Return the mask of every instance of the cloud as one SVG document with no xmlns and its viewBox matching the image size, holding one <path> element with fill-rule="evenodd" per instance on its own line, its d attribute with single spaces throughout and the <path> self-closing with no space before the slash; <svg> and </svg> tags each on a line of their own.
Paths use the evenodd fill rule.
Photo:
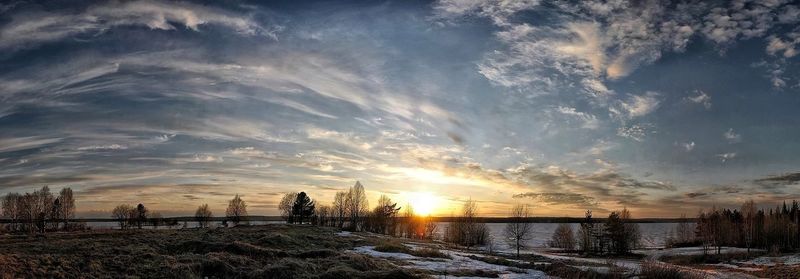
<svg viewBox="0 0 800 279">
<path fill-rule="evenodd" d="M 649 91 L 642 95 L 631 95 L 628 101 L 619 101 L 620 110 L 620 114 L 624 113 L 624 116 L 630 119 L 638 117 L 644 116 L 656 110 L 661 102 L 658 99 L 659 94 L 655 92 Z"/>
<path fill-rule="evenodd" d="M 529 0 L 513 1 L 515 0 L 489 1 L 459 0 L 442 0 L 435 3 L 433 8 L 436 19 L 452 20 L 469 15 L 475 15 L 491 19 L 495 24 L 501 26 L 510 24 L 507 18 L 520 11 L 533 9 L 539 5 L 540 0 Z"/>
<path fill-rule="evenodd" d="M 789 173 L 778 175 L 771 176 L 763 178 L 757 179 L 755 181 L 756 183 L 776 186 L 783 185 L 794 185 L 800 183 L 800 172 L 796 172 L 794 173 Z"/>
<path fill-rule="evenodd" d="M 28 137 L 2 138 L 0 138 L 0 153 L 5 152 L 9 152 L 30 149 L 38 148 L 62 141 L 62 138 L 49 138 L 33 136 Z"/>
<path fill-rule="evenodd" d="M 82 11 L 76 13 L 32 12 L 15 14 L 10 21 L 0 28 L 0 48 L 21 48 L 60 40 L 65 38 L 83 34 L 94 34 L 101 33 L 113 28 L 124 26 L 142 26 L 157 30 L 171 30 L 176 29 L 176 23 L 188 29 L 198 31 L 202 25 L 206 24 L 223 26 L 234 30 L 238 33 L 246 35 L 264 35 L 274 39 L 281 26 L 262 26 L 250 18 L 239 16 L 223 10 L 189 3 L 152 1 L 132 1 L 121 3 L 113 2 L 91 6 Z"/>
<path fill-rule="evenodd" d="M 690 142 L 682 144 L 682 145 L 687 152 L 691 152 L 695 147 L 695 142 L 691 141 L 693 142 Z"/>
<path fill-rule="evenodd" d="M 703 91 L 701 90 L 695 90 L 694 93 L 698 94 L 695 96 L 690 96 L 686 97 L 686 100 L 696 104 L 702 104 L 707 110 L 711 108 L 712 104 L 711 101 L 711 97 Z"/>
<path fill-rule="evenodd" d="M 723 132 L 723 137 L 730 143 L 736 143 L 740 142 L 742 138 L 741 135 L 735 132 L 734 132 L 733 128 L 729 128 L 729 130 L 724 133 Z"/>
<path fill-rule="evenodd" d="M 78 147 L 77 150 L 84 151 L 99 151 L 118 150 L 123 150 L 128 149 L 128 147 L 124 145 L 116 144 L 111 144 L 109 145 L 98 145 L 86 146 Z"/>
<path fill-rule="evenodd" d="M 556 111 L 562 114 L 574 117 L 576 119 L 582 122 L 581 128 L 592 129 L 597 129 L 599 126 L 599 122 L 597 118 L 593 115 L 583 112 L 578 112 L 575 108 L 562 106 L 557 106 Z"/>
<path fill-rule="evenodd" d="M 653 133 L 651 124 L 644 123 L 640 124 L 635 124 L 621 127 L 617 129 L 617 135 L 623 137 L 635 140 L 636 141 L 642 142 L 648 134 Z"/>
<path fill-rule="evenodd" d="M 726 153 L 718 154 L 715 156 L 720 157 L 721 161 L 724 163 L 737 157 L 737 153 L 733 152 L 728 152 L 730 153 Z"/>
<path fill-rule="evenodd" d="M 445 18 L 456 21 L 465 17 L 489 18 L 498 29 L 494 34 L 503 47 L 488 52 L 478 67 L 479 72 L 494 84 L 517 89 L 526 89 L 531 94 L 537 95 L 562 91 L 582 82 L 585 93 L 604 92 L 604 82 L 627 77 L 639 67 L 658 61 L 665 52 L 684 52 L 694 38 L 706 38 L 723 50 L 738 40 L 766 37 L 778 25 L 791 25 L 798 21 L 799 8 L 784 1 L 732 1 L 667 3 L 655 1 L 567 1 L 543 5 L 536 2 L 529 2 L 510 4 L 505 1 L 461 1 L 445 0 L 434 3 L 435 19 Z M 769 53 L 790 57 L 796 54 L 797 36 L 790 35 L 786 40 L 771 35 L 767 49 Z M 529 12 L 553 15 L 546 20 L 532 21 Z M 785 79 L 771 78 L 776 87 L 785 86 Z"/>
<path fill-rule="evenodd" d="M 790 58 L 795 56 L 798 54 L 797 45 L 800 44 L 800 33 L 796 32 L 792 32 L 787 34 L 787 40 L 784 40 L 776 36 L 772 36 L 768 37 L 768 44 L 766 48 L 766 52 L 771 55 L 780 55 L 786 58 Z"/>
<path fill-rule="evenodd" d="M 573 205 L 585 207 L 593 207 L 597 205 L 596 199 L 581 194 L 571 193 L 567 193 L 545 192 L 541 193 L 531 192 L 526 193 L 516 194 L 512 198 L 527 198 L 534 199 L 538 201 L 551 205 Z"/>
</svg>

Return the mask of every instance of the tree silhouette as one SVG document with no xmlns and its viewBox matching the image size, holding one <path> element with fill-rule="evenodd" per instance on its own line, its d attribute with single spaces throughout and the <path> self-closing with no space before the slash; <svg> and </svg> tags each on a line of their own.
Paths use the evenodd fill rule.
<svg viewBox="0 0 800 279">
<path fill-rule="evenodd" d="M 247 216 L 247 206 L 244 200 L 240 198 L 239 194 L 236 194 L 234 198 L 228 202 L 229 204 L 226 210 L 226 216 L 235 224 L 233 225 L 237 225 L 242 221 L 242 217 Z"/>
<path fill-rule="evenodd" d="M 210 220 L 211 219 L 213 215 L 208 205 L 209 204 L 204 204 L 200 206 L 196 210 L 195 214 L 195 218 L 200 228 L 204 228 L 208 227 Z"/>
<path fill-rule="evenodd" d="M 394 234 L 395 228 L 395 218 L 397 214 L 401 208 L 397 207 L 397 203 L 392 203 L 391 199 L 385 195 L 381 195 L 376 206 L 373 211 L 374 226 L 372 231 L 377 233 L 386 234 Z"/>
<path fill-rule="evenodd" d="M 62 189 L 59 194 L 58 198 L 60 202 L 60 212 L 59 214 L 62 219 L 65 229 L 68 225 L 69 220 L 75 218 L 75 209 L 76 211 L 75 201 L 73 196 L 73 192 L 71 188 L 67 187 Z"/>
<path fill-rule="evenodd" d="M 336 226 L 342 228 L 344 224 L 344 220 L 347 214 L 347 206 L 346 202 L 347 198 L 347 192 L 339 191 L 335 195 L 332 207 L 332 211 L 331 215 L 335 218 Z"/>
<path fill-rule="evenodd" d="M 367 214 L 368 208 L 368 202 L 363 185 L 358 181 L 357 181 L 353 187 L 351 187 L 347 193 L 345 201 L 345 207 L 349 215 L 350 223 L 349 225 L 351 230 L 356 231 L 360 229 L 363 221 L 362 218 Z"/>
<path fill-rule="evenodd" d="M 138 204 L 135 210 L 135 215 L 136 223 L 139 229 L 141 229 L 143 224 L 147 221 L 148 211 L 144 205 L 140 203 L 141 204 Z"/>
<path fill-rule="evenodd" d="M 311 200 L 305 192 L 300 192 L 297 196 L 295 201 L 292 207 L 292 214 L 294 222 L 302 224 L 304 220 L 308 219 L 312 216 L 314 212 L 315 204 L 313 200 Z"/>
<path fill-rule="evenodd" d="M 111 217 L 117 220 L 121 229 L 127 229 L 129 222 L 129 217 L 131 216 L 131 212 L 134 210 L 132 206 L 126 204 L 122 204 L 115 207 L 112 211 Z"/>
<path fill-rule="evenodd" d="M 516 248 L 517 259 L 518 257 L 519 259 L 520 249 L 525 246 L 525 242 L 530 240 L 532 237 L 532 224 L 527 220 L 530 215 L 530 208 L 526 205 L 518 204 L 513 207 L 511 211 L 511 219 L 509 223 L 507 223 L 504 231 L 507 238 L 512 246 Z"/>
<path fill-rule="evenodd" d="M 294 204 L 297 199 L 298 193 L 296 192 L 289 192 L 284 195 L 278 205 L 278 208 L 282 218 L 288 223 L 294 223 L 294 219 L 293 208 Z"/>
<path fill-rule="evenodd" d="M 551 238 L 550 246 L 567 250 L 573 250 L 575 246 L 575 241 L 573 231 L 571 225 L 566 223 L 561 223 L 556 229 L 553 234 Z"/>
</svg>

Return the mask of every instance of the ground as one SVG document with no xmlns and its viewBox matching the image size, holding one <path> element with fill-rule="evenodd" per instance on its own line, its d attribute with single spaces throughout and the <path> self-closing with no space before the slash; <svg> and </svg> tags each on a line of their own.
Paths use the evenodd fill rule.
<svg viewBox="0 0 800 279">
<path fill-rule="evenodd" d="M 158 230 L 100 231 L 77 233 L 55 233 L 37 237 L 19 236 L 0 236 L 0 277 L 5 278 L 110 278 L 138 277 L 145 278 L 255 278 L 423 278 L 426 274 L 410 272 L 386 260 L 366 256 L 348 251 L 358 246 L 373 244 L 369 239 L 356 239 L 337 236 L 335 229 L 304 226 L 269 225 L 263 226 L 208 229 L 172 230 Z"/>
<path fill-rule="evenodd" d="M 683 273 L 681 277 L 652 276 L 639 278 L 796 278 L 800 272 L 800 258 L 796 255 L 766 256 L 762 250 L 745 257 L 740 256 L 741 248 L 723 249 L 722 253 L 736 256 L 720 256 L 698 263 L 701 248 L 652 249 L 636 251 L 640 256 L 615 259 L 589 258 L 549 249 L 528 250 L 518 258 L 508 251 L 489 253 L 480 249 L 466 249 L 438 241 L 420 241 L 367 233 L 352 233 L 333 228 L 274 224 L 262 226 L 242 226 L 231 228 L 140 230 L 102 230 L 73 233 L 54 233 L 38 236 L 0 235 L 0 278 L 286 278 L 628 278 L 637 276 L 655 263 L 657 267 Z"/>
</svg>

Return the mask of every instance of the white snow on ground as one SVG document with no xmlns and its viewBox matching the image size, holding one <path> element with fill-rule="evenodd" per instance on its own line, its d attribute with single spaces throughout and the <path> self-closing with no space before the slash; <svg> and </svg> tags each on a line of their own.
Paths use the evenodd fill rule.
<svg viewBox="0 0 800 279">
<path fill-rule="evenodd" d="M 744 264 L 766 266 L 773 266 L 779 263 L 786 265 L 793 265 L 800 264 L 800 254 L 794 254 L 796 255 L 791 255 L 776 257 L 760 257 L 747 261 L 741 262 L 737 262 Z"/>
<path fill-rule="evenodd" d="M 349 231 L 341 231 L 334 234 L 337 236 L 343 237 L 352 236 L 352 233 Z"/>
<path fill-rule="evenodd" d="M 500 278 L 510 279 L 525 278 L 550 278 L 545 274 L 539 270 L 513 268 L 505 266 L 492 264 L 470 258 L 467 256 L 483 256 L 477 254 L 467 253 L 448 250 L 439 250 L 442 252 L 449 255 L 452 259 L 434 259 L 415 256 L 403 253 L 391 253 L 375 251 L 373 246 L 363 246 L 357 247 L 352 251 L 359 253 L 381 258 L 396 259 L 404 260 L 412 264 L 410 267 L 418 269 L 442 272 L 465 270 L 475 270 L 494 271 L 499 273 Z M 447 278 L 471 278 L 469 277 L 459 277 L 447 276 Z M 513 271 L 525 270 L 525 273 L 517 273 Z"/>
<path fill-rule="evenodd" d="M 421 259 L 422 258 L 411 255 L 403 253 L 397 253 L 385 252 L 375 251 L 373 246 L 361 246 L 357 247 L 352 250 L 358 253 L 367 255 L 380 258 L 394 259 L 407 260 Z"/>
</svg>

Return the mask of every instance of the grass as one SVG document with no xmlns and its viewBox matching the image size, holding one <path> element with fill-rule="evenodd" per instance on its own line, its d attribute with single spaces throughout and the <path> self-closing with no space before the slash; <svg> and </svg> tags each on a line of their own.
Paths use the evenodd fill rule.
<svg viewBox="0 0 800 279">
<path fill-rule="evenodd" d="M 711 253 L 705 255 L 701 254 L 695 255 L 678 255 L 666 256 L 662 258 L 662 261 L 674 264 L 683 265 L 706 264 L 729 263 L 727 262 L 747 260 L 761 256 L 765 254 L 765 252 L 760 252 L 752 251 L 749 253 L 744 252 L 740 253 L 731 253 L 719 254 L 719 255 Z"/>
<path fill-rule="evenodd" d="M 437 249 L 426 247 L 418 249 L 413 249 L 401 243 L 394 241 L 387 241 L 376 245 L 374 249 L 375 251 L 391 253 L 403 253 L 419 257 L 432 258 L 444 258 L 449 259 L 451 257 Z"/>
<path fill-rule="evenodd" d="M 640 274 L 641 278 L 654 279 L 701 279 L 706 277 L 695 272 L 690 272 L 673 265 L 668 264 L 660 262 L 650 261 L 644 261 L 641 265 L 641 270 Z"/>
<path fill-rule="evenodd" d="M 305 226 L 268 225 L 230 228 L 173 230 L 101 231 L 47 234 L 43 237 L 0 236 L 0 278 L 162 278 L 425 278 L 427 274 L 405 270 L 390 261 L 345 251 L 367 243 L 359 238 L 334 237 L 335 229 Z"/>
</svg>

